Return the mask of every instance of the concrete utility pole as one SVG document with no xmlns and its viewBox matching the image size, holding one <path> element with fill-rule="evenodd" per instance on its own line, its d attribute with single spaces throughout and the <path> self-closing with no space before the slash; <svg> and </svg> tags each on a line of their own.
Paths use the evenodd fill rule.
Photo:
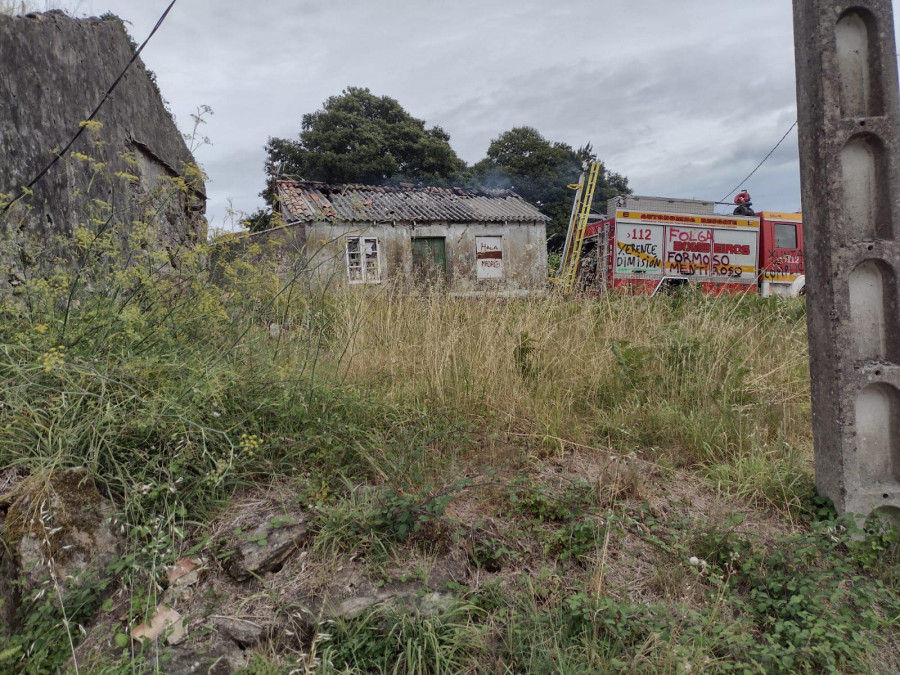
<svg viewBox="0 0 900 675">
<path fill-rule="evenodd" d="M 839 513 L 852 513 L 863 519 L 876 512 L 900 523 L 900 312 L 897 307 L 900 266 L 900 104 L 891 0 L 794 0 L 794 15 L 810 357 L 811 364 L 816 483 L 819 493 L 833 500 Z"/>
</svg>

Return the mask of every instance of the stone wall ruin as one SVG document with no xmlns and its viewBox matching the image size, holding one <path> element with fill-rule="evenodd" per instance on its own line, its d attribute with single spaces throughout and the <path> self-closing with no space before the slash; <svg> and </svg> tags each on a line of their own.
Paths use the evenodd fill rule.
<svg viewBox="0 0 900 675">
<path fill-rule="evenodd" d="M 101 221 L 114 211 L 116 222 L 124 226 L 138 219 L 152 220 L 155 241 L 168 247 L 188 245 L 206 237 L 204 181 L 192 168 L 194 160 L 167 109 L 152 76 L 138 58 L 94 119 L 103 125 L 83 134 L 68 153 L 35 185 L 34 190 L 0 218 L 0 236 L 5 244 L 20 236 L 43 242 L 70 237 L 74 228 L 97 216 Z M 135 46 L 117 17 L 74 19 L 58 11 L 17 16 L 0 16 L 0 203 L 8 202 L 66 145 L 134 54 Z M 172 190 L 184 178 L 190 187 Z M 16 271 L 4 270 L 0 284 Z"/>
</svg>

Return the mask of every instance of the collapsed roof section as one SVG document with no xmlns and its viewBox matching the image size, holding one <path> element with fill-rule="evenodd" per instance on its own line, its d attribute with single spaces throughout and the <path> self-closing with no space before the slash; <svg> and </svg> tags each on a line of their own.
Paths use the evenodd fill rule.
<svg viewBox="0 0 900 675">
<path fill-rule="evenodd" d="M 278 180 L 277 190 L 287 224 L 308 223 L 327 220 L 344 222 L 489 223 L 543 223 L 550 220 L 537 209 L 510 190 L 477 190 L 462 188 L 423 187 L 406 184 L 379 186 L 352 184 L 336 185 L 307 181 Z"/>
</svg>

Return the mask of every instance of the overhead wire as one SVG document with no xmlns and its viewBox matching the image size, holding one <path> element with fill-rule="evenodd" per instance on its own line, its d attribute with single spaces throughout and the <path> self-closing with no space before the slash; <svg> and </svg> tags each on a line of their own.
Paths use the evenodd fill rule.
<svg viewBox="0 0 900 675">
<path fill-rule="evenodd" d="M 88 126 L 85 122 L 89 122 L 93 120 L 119 84 L 129 69 L 137 59 L 150 40 L 162 25 L 177 1 L 172 0 L 162 14 L 147 37 L 136 50 L 129 61 L 106 91 L 103 97 L 86 119 L 79 123 L 78 130 L 62 150 L 54 154 L 53 159 L 26 185 L 20 191 L 16 197 L 3 206 L 2 212 L 6 212 L 18 201 L 27 194 L 53 167 L 71 148 L 80 137 Z"/>
<path fill-rule="evenodd" d="M 798 121 L 795 120 L 794 122 L 783 136 L 756 167 L 728 193 L 719 200 L 719 203 L 723 203 L 735 192 L 742 186 L 758 171 L 780 146 L 797 125 Z"/>
</svg>

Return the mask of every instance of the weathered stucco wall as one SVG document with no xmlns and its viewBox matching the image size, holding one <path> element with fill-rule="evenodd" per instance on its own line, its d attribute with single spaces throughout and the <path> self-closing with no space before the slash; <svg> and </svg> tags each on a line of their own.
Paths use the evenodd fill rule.
<svg viewBox="0 0 900 675">
<path fill-rule="evenodd" d="M 204 186 L 199 180 L 190 191 L 174 192 L 168 179 L 182 177 L 194 160 L 148 72 L 139 59 L 130 69 L 95 119 L 104 125 L 95 133 L 84 133 L 71 150 L 34 188 L 34 194 L 22 200 L 0 223 L 0 232 L 5 240 L 20 233 L 45 241 L 56 235 L 69 235 L 76 224 L 86 221 L 89 208 L 102 209 L 101 202 L 112 204 L 124 224 L 152 212 L 158 238 L 167 244 L 189 243 L 206 235 Z M 80 122 L 87 117 L 132 56 L 134 48 L 120 21 L 114 18 L 76 20 L 57 12 L 16 17 L 0 15 L 0 191 L 7 199 L 32 179 L 72 137 Z"/>
<path fill-rule="evenodd" d="M 456 295 L 524 296 L 544 292 L 547 286 L 548 270 L 546 251 L 546 229 L 544 224 L 442 224 L 414 225 L 410 223 L 367 225 L 317 223 L 284 227 L 246 235 L 235 235 L 222 241 L 218 261 L 223 262 L 253 245 L 257 246 L 261 256 L 278 259 L 283 275 L 301 272 L 318 289 L 331 288 L 335 289 L 349 285 L 346 261 L 345 237 L 377 237 L 379 246 L 382 282 L 402 283 L 414 280 L 412 239 L 418 237 L 441 237 L 445 238 L 448 291 Z M 499 279 L 479 279 L 476 264 L 476 241 L 477 237 L 500 237 L 502 241 L 503 277 Z"/>
<path fill-rule="evenodd" d="M 413 269 L 412 239 L 419 237 L 445 237 L 448 291 L 460 295 L 525 295 L 545 291 L 548 274 L 546 251 L 546 228 L 544 224 L 517 224 L 511 225 L 478 223 L 468 224 L 420 224 L 404 223 L 369 225 L 318 223 L 307 226 L 306 249 L 310 264 L 320 284 L 328 283 L 337 286 L 348 284 L 345 255 L 345 236 L 378 237 L 383 279 L 410 280 L 414 278 Z M 503 277 L 499 279 L 478 279 L 476 267 L 476 237 L 501 236 L 503 253 Z"/>
</svg>

